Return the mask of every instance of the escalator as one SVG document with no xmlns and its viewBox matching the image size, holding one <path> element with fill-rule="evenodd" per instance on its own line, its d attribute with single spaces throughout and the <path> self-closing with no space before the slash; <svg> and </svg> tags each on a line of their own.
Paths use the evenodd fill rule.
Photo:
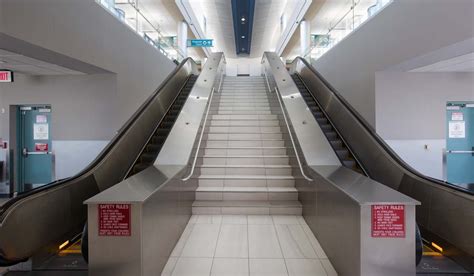
<svg viewBox="0 0 474 276">
<path fill-rule="evenodd" d="M 70 178 L 59 180 L 36 189 L 31 190 L 8 201 L 0 208 L 0 266 L 10 266 L 24 261 L 33 256 L 33 269 L 47 270 L 46 263 L 61 263 L 62 252 L 72 252 L 77 254 L 77 250 L 68 250 L 69 246 L 78 247 L 78 238 L 82 232 L 87 216 L 87 210 L 83 202 L 87 199 L 105 190 L 132 175 L 138 173 L 153 164 L 163 144 L 198 78 L 199 71 L 197 65 L 191 58 L 187 58 L 175 69 L 129 119 L 106 147 L 90 165 L 78 174 Z"/>
<path fill-rule="evenodd" d="M 290 66 L 290 73 L 294 82 L 343 166 L 365 175 L 421 202 L 421 206 L 417 208 L 417 223 L 420 227 L 425 249 L 421 262 L 417 269 L 417 274 L 438 274 L 453 273 L 461 275 L 470 275 L 474 271 L 473 246 L 473 236 L 474 228 L 472 218 L 474 211 L 474 191 L 465 189 L 459 186 L 422 175 L 405 163 L 375 132 L 372 128 L 306 60 L 297 57 Z M 449 206 L 450 211 L 446 211 L 443 207 Z M 417 249 L 421 251 L 421 242 Z"/>
</svg>

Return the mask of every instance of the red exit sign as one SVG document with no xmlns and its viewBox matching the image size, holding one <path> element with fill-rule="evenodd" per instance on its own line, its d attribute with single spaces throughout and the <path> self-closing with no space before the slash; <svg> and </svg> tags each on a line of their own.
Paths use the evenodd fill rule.
<svg viewBox="0 0 474 276">
<path fill-rule="evenodd" d="M 8 70 L 0 70 L 0 82 L 13 82 L 13 72 Z"/>
</svg>

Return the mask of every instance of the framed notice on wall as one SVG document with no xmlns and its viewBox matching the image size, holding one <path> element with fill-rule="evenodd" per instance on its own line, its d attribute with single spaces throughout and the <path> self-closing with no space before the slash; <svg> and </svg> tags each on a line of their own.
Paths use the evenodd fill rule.
<svg viewBox="0 0 474 276">
<path fill-rule="evenodd" d="M 465 121 L 450 121 L 448 125 L 448 130 L 449 138 L 465 138 L 466 136 L 465 125 Z"/>
</svg>

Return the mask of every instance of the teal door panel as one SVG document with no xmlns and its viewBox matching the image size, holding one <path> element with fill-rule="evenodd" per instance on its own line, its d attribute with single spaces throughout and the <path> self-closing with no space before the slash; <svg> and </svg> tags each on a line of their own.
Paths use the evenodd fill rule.
<svg viewBox="0 0 474 276">
<path fill-rule="evenodd" d="M 467 184 L 474 183 L 474 102 L 448 102 L 447 107 L 446 141 L 447 155 L 447 181 L 451 183 L 460 184 Z"/>
<path fill-rule="evenodd" d="M 19 147 L 18 151 L 19 157 L 19 191 L 22 192 L 51 182 L 53 177 L 52 172 L 53 161 L 52 156 L 51 123 L 51 108 L 48 106 L 21 106 L 19 112 L 19 125 L 20 135 L 18 136 L 19 142 Z"/>
</svg>

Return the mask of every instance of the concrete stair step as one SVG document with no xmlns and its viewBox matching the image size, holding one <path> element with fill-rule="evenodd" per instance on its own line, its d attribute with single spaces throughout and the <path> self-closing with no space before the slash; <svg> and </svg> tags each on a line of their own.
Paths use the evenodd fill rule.
<svg viewBox="0 0 474 276">
<path fill-rule="evenodd" d="M 200 171 L 201 175 L 252 175 L 281 176 L 283 175 L 288 176 L 292 176 L 292 167 L 289 165 L 201 165 L 196 167 Z"/>
<path fill-rule="evenodd" d="M 202 201 L 198 200 L 193 203 L 192 210 L 193 214 L 224 214 L 247 215 L 302 215 L 302 207 L 300 202 L 296 200 L 288 201 L 248 201 L 238 200 L 234 201 L 228 200 L 220 200 L 210 201 L 204 200 Z"/>
<path fill-rule="evenodd" d="M 286 200 L 284 201 L 298 200 L 298 193 L 295 187 L 291 187 L 199 187 L 196 191 L 196 200 L 241 200 L 245 201 L 266 200 Z"/>
</svg>

